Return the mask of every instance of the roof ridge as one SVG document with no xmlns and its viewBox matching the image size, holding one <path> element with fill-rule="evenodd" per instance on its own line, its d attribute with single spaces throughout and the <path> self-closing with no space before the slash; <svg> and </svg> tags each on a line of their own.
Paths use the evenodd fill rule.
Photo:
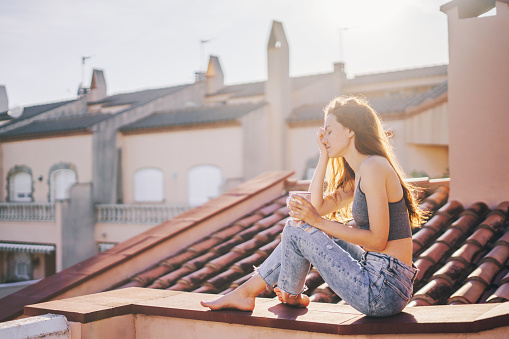
<svg viewBox="0 0 509 339">
<path fill-rule="evenodd" d="M 368 73 L 360 73 L 356 74 L 354 78 L 348 80 L 356 79 L 360 77 L 371 76 L 376 75 L 389 74 L 405 72 L 412 71 L 416 71 L 420 70 L 437 68 L 444 67 L 448 66 L 448 64 L 438 64 L 436 65 L 431 65 L 418 67 L 410 68 L 402 68 L 398 69 L 396 68 L 391 70 L 389 69 L 385 70 L 387 71 L 383 71 Z"/>
</svg>

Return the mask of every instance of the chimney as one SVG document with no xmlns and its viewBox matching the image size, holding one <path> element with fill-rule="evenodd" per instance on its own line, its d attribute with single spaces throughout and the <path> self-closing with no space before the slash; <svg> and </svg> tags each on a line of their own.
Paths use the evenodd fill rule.
<svg viewBox="0 0 509 339">
<path fill-rule="evenodd" d="M 486 202 L 492 208 L 500 202 L 509 199 L 509 159 L 507 155 L 509 116 L 509 39 L 509 4 L 501 1 L 486 2 L 470 1 L 453 1 L 444 5 L 439 9 L 448 15 L 449 49 L 448 86 L 449 132 L 450 198 L 461 201 L 465 206 L 479 200 Z M 477 17 L 493 8 L 496 5 L 496 16 Z"/>
<path fill-rule="evenodd" d="M 289 47 L 282 24 L 281 22 L 273 21 L 272 28 L 268 39 L 267 50 L 268 77 L 265 87 L 265 96 L 266 100 L 269 105 L 269 141 L 271 146 L 270 161 L 272 170 L 281 170 L 287 167 L 286 151 L 287 127 L 286 120 L 290 114 L 291 110 L 290 98 L 291 94 L 291 83 L 289 73 Z"/>
<path fill-rule="evenodd" d="M 107 96 L 107 88 L 104 74 L 103 70 L 94 69 L 91 82 L 90 91 L 87 95 L 87 102 L 94 102 L 99 101 L 103 99 Z"/>
<path fill-rule="evenodd" d="M 0 112 L 4 112 L 8 110 L 8 98 L 5 85 L 0 85 Z"/>
<path fill-rule="evenodd" d="M 206 93 L 210 95 L 215 93 L 224 87 L 224 77 L 222 69 L 219 60 L 217 56 L 210 56 L 210 58 L 206 74 L 205 73 L 206 79 Z"/>
</svg>

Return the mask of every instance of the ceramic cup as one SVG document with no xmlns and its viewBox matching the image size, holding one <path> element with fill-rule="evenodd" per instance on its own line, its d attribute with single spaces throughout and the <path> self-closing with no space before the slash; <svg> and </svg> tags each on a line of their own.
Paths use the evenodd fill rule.
<svg viewBox="0 0 509 339">
<path fill-rule="evenodd" d="M 311 197 L 311 193 L 307 191 L 291 191 L 289 192 L 289 196 L 287 199 L 287 207 L 289 203 L 289 202 L 292 198 L 294 195 L 298 195 L 304 198 L 308 201 L 310 201 Z M 304 222 L 298 219 L 291 217 L 290 220 L 290 225 L 295 226 L 299 226 L 303 224 Z"/>
</svg>

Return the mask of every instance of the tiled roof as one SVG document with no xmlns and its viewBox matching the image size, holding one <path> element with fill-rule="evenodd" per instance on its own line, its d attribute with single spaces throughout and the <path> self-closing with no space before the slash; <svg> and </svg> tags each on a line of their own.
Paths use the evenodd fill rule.
<svg viewBox="0 0 509 339">
<path fill-rule="evenodd" d="M 285 203 L 288 190 L 303 190 L 310 182 L 298 183 L 287 179 L 289 173 L 264 174 L 203 205 L 122 243 L 85 261 L 56 274 L 1 300 L 0 302 L 25 304 L 50 300 L 60 295 L 74 296 L 68 291 L 72 289 L 83 290 L 80 286 L 92 281 L 102 288 L 93 290 L 88 284 L 88 293 L 134 287 L 215 294 L 224 294 L 237 287 L 252 276 L 255 266 L 260 265 L 280 242 L 280 235 L 289 213 Z M 458 201 L 448 201 L 448 186 L 435 187 L 419 206 L 423 211 L 436 211 L 421 228 L 415 230 L 413 235 L 414 253 L 413 259 L 420 270 L 410 306 L 468 303 L 487 303 L 509 301 L 509 227 L 507 221 L 509 202 L 504 202 L 492 211 L 482 201 L 465 209 Z M 325 283 L 316 270 L 312 269 L 306 278 L 310 299 L 314 302 L 345 304 Z M 186 242 L 178 241 L 178 247 L 170 247 L 168 242 L 187 231 L 201 232 L 202 236 L 186 236 Z M 0 307 L 0 319 L 7 319 L 20 310 L 10 310 Z M 266 290 L 261 297 L 274 297 L 273 292 Z M 281 195 L 281 187 L 274 184 L 285 181 L 285 189 Z M 430 187 L 431 183 L 415 183 L 422 187 Z M 215 224 L 214 228 L 207 228 L 211 223 Z"/>
<path fill-rule="evenodd" d="M 389 72 L 369 74 L 356 76 L 356 78 L 348 79 L 346 83 L 347 86 L 360 85 L 372 83 L 383 82 L 397 81 L 402 80 L 413 78 L 417 78 L 439 76 L 443 76 L 447 75 L 447 65 L 441 65 L 437 66 L 433 66 L 411 69 L 401 70 Z"/>
<path fill-rule="evenodd" d="M 448 86 L 447 81 L 445 81 L 440 84 L 425 92 L 415 93 L 397 93 L 379 96 L 372 96 L 367 98 L 372 107 L 380 114 L 384 114 L 404 112 L 407 108 L 417 106 L 426 100 L 430 99 L 434 99 L 447 92 Z"/>
<path fill-rule="evenodd" d="M 5 111 L 0 113 L 0 121 L 8 121 L 12 119 L 12 118 L 8 113 L 8 111 Z"/>
<path fill-rule="evenodd" d="M 441 187 L 421 203 L 420 209 L 437 212 L 414 235 L 414 259 L 420 271 L 415 287 L 416 294 L 411 305 L 490 302 L 509 300 L 509 268 L 506 263 L 509 256 L 509 235 L 506 220 L 509 207 L 509 202 L 505 202 L 491 212 L 484 203 L 475 204 L 464 211 L 462 205 L 456 201 L 447 202 L 448 187 Z M 116 288 L 139 287 L 203 293 L 225 294 L 237 287 L 252 276 L 254 266 L 260 265 L 280 242 L 280 235 L 288 215 L 288 210 L 285 204 L 286 194 L 250 214 L 196 242 L 135 276 Z M 341 300 L 324 282 L 316 270 L 312 269 L 307 278 L 308 293 L 312 301 L 337 303 Z M 455 274 L 454 278 L 444 277 L 450 270 Z M 266 291 L 263 296 L 274 297 L 273 292 Z M 440 298 L 434 295 L 439 288 Z"/>
<path fill-rule="evenodd" d="M 174 93 L 183 89 L 190 86 L 192 86 L 188 84 L 182 85 L 164 88 L 152 89 L 145 90 L 128 93 L 118 94 L 109 96 L 103 99 L 96 102 L 92 102 L 89 104 L 103 104 L 104 107 L 122 105 L 130 104 L 133 105 L 138 105 L 149 102 L 158 98 Z"/>
<path fill-rule="evenodd" d="M 441 65 L 439 66 L 432 66 L 413 69 L 395 71 L 362 75 L 357 76 L 351 79 L 346 79 L 345 86 L 353 86 L 372 83 L 396 81 L 414 78 L 430 77 L 435 76 L 443 76 L 447 75 L 447 65 Z M 257 82 L 225 86 L 220 90 L 210 96 L 228 94 L 232 94 L 232 97 L 244 97 L 264 95 L 266 81 Z M 326 73 L 322 74 L 317 74 L 295 77 L 291 77 L 291 81 L 293 90 L 297 90 L 325 78 L 333 75 L 333 73 Z"/>
<path fill-rule="evenodd" d="M 447 92 L 448 86 L 447 81 L 445 81 L 440 84 L 427 91 L 423 92 L 395 93 L 378 96 L 369 96 L 367 99 L 373 109 L 380 114 L 400 113 L 404 113 L 408 108 L 417 106 L 429 99 L 434 99 Z M 323 119 L 323 109 L 326 105 L 326 103 L 320 104 L 304 105 L 293 110 L 288 120 L 290 122 L 314 121 Z"/>
<path fill-rule="evenodd" d="M 51 134 L 69 132 L 74 131 L 85 130 L 97 123 L 112 116 L 109 114 L 87 114 L 84 115 L 65 117 L 53 119 L 34 121 L 26 125 L 0 133 L 0 139 L 18 137 L 24 137 L 32 135 Z"/>
<path fill-rule="evenodd" d="M 227 85 L 217 92 L 212 95 L 232 94 L 236 97 L 244 97 L 253 96 L 264 95 L 265 87 L 265 81 L 257 82 L 241 84 L 231 85 Z"/>
<path fill-rule="evenodd" d="M 212 95 L 233 94 L 232 98 L 239 97 L 244 97 L 264 95 L 265 93 L 265 88 L 266 80 L 261 82 L 256 82 L 243 84 L 229 85 L 224 87 L 220 90 Z M 295 77 L 290 78 L 292 85 L 293 90 L 297 90 L 313 83 L 331 75 L 331 73 L 324 74 L 317 74 Z"/>
<path fill-rule="evenodd" d="M 59 107 L 74 101 L 77 101 L 75 100 L 68 100 L 70 101 L 66 101 L 44 104 L 25 107 L 24 106 L 23 113 L 18 118 L 14 119 L 8 123 L 8 124 L 20 121 L 37 115 L 45 112 Z M 6 112 L 1 112 L 2 115 L 7 114 L 7 110 Z"/>
<path fill-rule="evenodd" d="M 160 128 L 176 126 L 184 126 L 202 124 L 224 122 L 236 120 L 246 114 L 263 106 L 265 104 L 243 104 L 241 105 L 233 105 L 202 107 L 196 107 L 164 112 L 158 112 L 140 120 L 125 126 L 120 129 L 122 131 L 130 131 L 134 130 Z"/>
</svg>

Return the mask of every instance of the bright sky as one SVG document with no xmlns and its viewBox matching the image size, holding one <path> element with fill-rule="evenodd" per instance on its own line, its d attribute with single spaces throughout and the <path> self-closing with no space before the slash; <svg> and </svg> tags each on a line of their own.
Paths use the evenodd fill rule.
<svg viewBox="0 0 509 339">
<path fill-rule="evenodd" d="M 0 84 L 6 85 L 10 106 L 36 104 L 76 98 L 76 92 L 82 77 L 82 56 L 93 56 L 85 63 L 85 85 L 89 86 L 93 67 L 104 70 L 109 94 L 163 87 L 194 82 L 194 72 L 204 67 L 206 58 L 210 54 L 218 56 L 225 74 L 225 84 L 247 83 L 266 79 L 266 45 L 273 20 L 282 21 L 290 48 L 290 73 L 294 76 L 332 72 L 333 63 L 344 59 L 348 76 L 448 63 L 447 16 L 438 9 L 446 0 L 196 0 L 44 0 L 0 1 Z M 203 46 L 205 58 L 201 54 L 200 40 L 212 40 Z"/>
</svg>

